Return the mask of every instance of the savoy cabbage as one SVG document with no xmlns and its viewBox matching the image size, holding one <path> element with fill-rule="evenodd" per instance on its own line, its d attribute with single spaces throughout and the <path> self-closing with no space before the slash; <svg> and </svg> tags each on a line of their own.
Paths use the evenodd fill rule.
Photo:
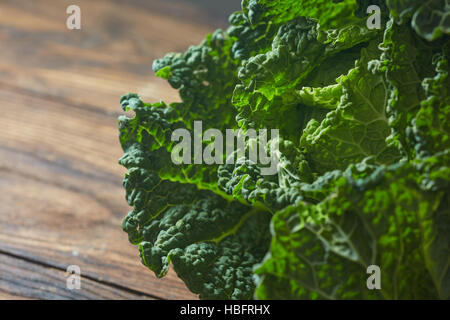
<svg viewBox="0 0 450 320">
<path fill-rule="evenodd" d="M 449 69 L 450 47 L 450 3 L 446 0 L 242 0 L 242 11 L 231 15 L 229 29 L 208 35 L 200 45 L 191 47 L 183 54 L 171 53 L 153 63 L 156 75 L 164 78 L 180 93 L 180 103 L 145 103 L 134 93 L 121 98 L 122 109 L 134 111 L 134 117 L 121 116 L 119 120 L 120 142 L 125 152 L 119 163 L 128 169 L 124 182 L 127 201 L 133 208 L 123 221 L 123 229 L 128 233 L 130 242 L 139 246 L 142 262 L 159 277 L 165 276 L 170 264 L 190 290 L 208 299 L 450 299 L 450 187 L 450 84 Z M 202 120 L 204 128 L 280 129 L 279 149 L 275 151 L 279 161 L 277 175 L 261 175 L 258 164 L 244 158 L 228 164 L 173 164 L 171 132 L 182 127 L 191 131 L 195 120 Z M 372 264 L 381 268 L 381 290 L 369 290 L 366 285 L 367 269 Z M 368 29 L 366 7 L 376 4 L 381 10 L 382 29 Z"/>
</svg>

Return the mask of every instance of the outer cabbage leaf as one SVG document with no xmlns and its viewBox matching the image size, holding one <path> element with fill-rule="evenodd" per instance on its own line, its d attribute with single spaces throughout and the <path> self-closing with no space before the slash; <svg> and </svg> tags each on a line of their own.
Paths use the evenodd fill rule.
<svg viewBox="0 0 450 320">
<path fill-rule="evenodd" d="M 308 106 L 320 108 L 331 109 L 335 109 L 338 105 L 341 97 L 343 93 L 341 84 L 336 84 L 323 87 L 304 87 L 299 91 L 300 103 Z"/>
<path fill-rule="evenodd" d="M 235 90 L 233 100 L 235 105 L 240 106 L 248 104 L 253 94 L 259 94 L 271 101 L 274 96 L 280 96 L 288 89 L 293 87 L 308 75 L 308 73 L 322 61 L 325 50 L 325 46 L 321 43 L 317 41 L 318 34 L 316 28 L 316 23 L 305 18 L 299 18 L 279 28 L 272 45 L 272 50 L 264 54 L 260 54 L 253 57 L 244 63 L 243 67 L 239 71 L 239 78 L 242 82 L 242 85 L 238 85 Z"/>
<path fill-rule="evenodd" d="M 393 146 L 389 146 L 384 142 L 390 131 L 386 110 L 389 92 L 382 74 L 374 74 L 368 69 L 369 61 L 378 56 L 375 41 L 366 49 L 362 49 L 361 58 L 347 76 L 340 77 L 339 82 L 342 87 L 343 94 L 336 110 L 329 112 L 324 120 L 320 123 L 314 119 L 309 122 L 303 133 L 300 143 L 301 147 L 305 149 L 306 156 L 313 171 L 321 173 L 335 169 L 345 169 L 349 164 L 358 162 L 369 156 L 376 156 L 377 163 L 391 163 L 399 159 L 400 155 Z"/>
<path fill-rule="evenodd" d="M 255 295 L 261 299 L 347 299 L 376 299 L 449 298 L 450 291 L 449 252 L 450 239 L 448 235 L 449 227 L 448 194 L 443 190 L 432 192 L 422 190 L 419 181 L 420 173 L 412 166 L 405 163 L 388 167 L 363 164 L 351 166 L 336 179 L 333 190 L 326 199 L 315 205 L 300 202 L 277 213 L 272 220 L 273 239 L 270 252 L 264 261 L 255 271 L 259 276 L 259 285 Z M 366 287 L 367 267 L 375 264 L 381 267 L 381 290 L 370 290 Z"/>
<path fill-rule="evenodd" d="M 370 39 L 376 34 L 358 26 L 353 26 L 340 30 L 335 30 L 329 33 L 325 42 L 318 39 L 320 34 L 317 23 L 312 20 L 300 17 L 280 27 L 272 43 L 272 50 L 254 56 L 244 62 L 238 73 L 241 84 L 236 85 L 232 101 L 239 111 L 237 118 L 239 126 L 243 128 L 259 128 L 263 127 L 278 128 L 287 139 L 297 140 L 306 123 L 312 118 L 321 120 L 327 112 L 323 108 L 334 108 L 334 104 L 326 103 L 322 106 L 318 104 L 309 104 L 298 92 L 304 86 L 316 86 L 324 83 L 331 84 L 345 67 L 345 73 L 353 63 L 358 50 L 346 50 Z M 334 68 L 337 60 L 341 61 L 338 68 Z M 285 115 L 282 119 L 276 115 L 281 113 Z M 310 110 L 307 106 L 316 107 Z M 301 103 L 306 101 L 306 107 Z M 336 102 L 337 97 L 332 102 Z"/>
<path fill-rule="evenodd" d="M 189 128 L 194 120 L 203 120 L 205 126 L 220 129 L 234 121 L 235 110 L 231 103 L 231 97 L 236 79 L 236 72 L 239 62 L 233 58 L 231 49 L 235 41 L 222 31 L 218 30 L 209 36 L 198 46 L 191 46 L 184 54 L 176 53 L 169 53 L 164 58 L 155 60 L 152 67 L 156 75 L 168 80 L 171 86 L 179 91 L 182 102 L 173 107 Z"/>
<path fill-rule="evenodd" d="M 242 5 L 243 11 L 247 16 L 250 22 L 254 24 L 260 21 L 269 20 L 278 23 L 285 23 L 300 16 L 309 17 L 317 19 L 322 28 L 326 29 L 339 27 L 343 25 L 356 24 L 360 19 L 353 14 L 358 8 L 358 1 L 354 0 L 347 0 L 336 2 L 325 0 L 243 0 Z"/>
<path fill-rule="evenodd" d="M 293 142 L 283 139 L 278 139 L 269 141 L 267 150 L 271 158 L 277 160 L 277 174 L 273 175 L 262 175 L 261 172 L 262 165 L 253 162 L 249 159 L 242 157 L 232 164 L 226 164 L 219 166 L 218 173 L 218 186 L 228 194 L 236 199 L 242 200 L 257 206 L 261 205 L 273 213 L 287 206 L 294 204 L 303 199 L 303 191 L 300 186 L 307 185 L 314 180 L 314 176 L 307 162 L 303 153 L 297 148 Z M 276 140 L 277 149 L 273 148 Z M 247 150 L 252 147 L 247 143 Z M 307 193 L 308 197 L 313 193 Z"/>
<path fill-rule="evenodd" d="M 421 83 L 424 78 L 433 76 L 432 56 L 436 52 L 440 51 L 439 44 L 432 45 L 425 42 L 416 36 L 410 28 L 406 26 L 398 26 L 391 20 L 388 24 L 384 36 L 384 40 L 380 46 L 384 52 L 380 58 L 379 68 L 385 75 L 390 93 L 387 109 L 387 113 L 389 117 L 392 130 L 392 134 L 388 139 L 388 143 L 397 145 L 404 155 L 411 159 L 414 157 L 414 142 L 409 139 L 406 130 L 420 108 L 421 101 L 425 99 L 426 95 Z"/>
<path fill-rule="evenodd" d="M 235 164 L 226 164 L 219 166 L 218 173 L 218 184 L 220 188 L 235 199 L 244 200 L 251 204 L 264 207 L 274 213 L 289 206 L 295 205 L 302 201 L 308 203 L 317 203 L 325 199 L 333 189 L 337 182 L 341 176 L 341 171 L 337 170 L 330 171 L 320 176 L 313 172 L 310 167 L 305 155 L 293 142 L 281 138 L 278 142 L 279 148 L 276 150 L 270 150 L 271 144 L 269 142 L 269 152 L 278 159 L 278 170 L 276 175 L 269 176 L 261 175 L 261 166 L 247 159 L 241 158 L 237 160 Z"/>
<path fill-rule="evenodd" d="M 429 41 L 435 40 L 444 35 L 450 35 L 450 2 L 447 0 L 386 0 L 388 6 L 391 11 L 391 15 L 395 18 L 398 23 L 403 23 L 409 20 L 408 18 L 412 17 L 411 23 L 416 32 L 425 39 Z"/>
<path fill-rule="evenodd" d="M 414 141 L 414 147 L 418 156 L 422 158 L 432 155 L 442 150 L 450 150 L 450 85 L 449 68 L 450 46 L 448 43 L 441 53 L 436 54 L 433 60 L 436 70 L 436 74 L 433 78 L 424 78 L 422 85 L 428 97 L 421 103 L 421 107 L 416 116 L 412 121 L 412 127 L 407 128 L 408 132 L 412 135 L 411 140 Z"/>
<path fill-rule="evenodd" d="M 253 265 L 260 261 L 266 250 L 269 240 L 267 227 L 270 215 L 258 209 L 253 209 L 238 202 L 229 202 L 211 192 L 198 190 L 195 186 L 177 183 L 164 180 L 155 185 L 143 204 L 130 201 L 134 208 L 124 220 L 123 225 L 125 231 L 132 235 L 140 235 L 134 242 L 138 242 L 143 263 L 159 277 L 166 275 L 171 261 L 175 270 L 192 292 L 200 294 L 200 298 L 209 299 L 250 299 L 255 288 L 251 277 Z M 134 180 L 128 179 L 126 183 L 127 189 L 127 197 L 133 199 L 133 194 L 140 191 L 142 180 Z M 132 175 L 135 170 L 141 170 L 140 174 L 149 179 L 152 175 L 142 169 L 134 168 L 128 173 Z"/>
<path fill-rule="evenodd" d="M 119 161 L 120 164 L 129 169 L 136 165 L 163 179 L 193 184 L 202 189 L 208 189 L 218 193 L 217 182 L 217 166 L 197 166 L 193 164 L 187 164 L 175 165 L 171 158 L 171 155 L 175 142 L 171 141 L 172 132 L 177 129 L 188 129 L 178 116 L 175 107 L 179 107 L 179 104 L 168 106 L 163 103 L 159 103 L 151 105 L 143 103 L 136 94 L 129 94 L 122 97 L 121 102 L 124 110 L 131 110 L 135 112 L 135 117 L 131 118 L 124 116 L 119 117 L 119 123 L 120 139 L 124 154 Z M 145 190 L 151 190 L 150 187 Z"/>
<path fill-rule="evenodd" d="M 387 0 L 390 16 L 382 37 L 381 31 L 366 29 L 367 7 L 374 4 L 381 6 L 383 26 L 388 18 L 384 0 L 301 1 L 287 0 L 243 0 L 243 11 L 230 16 L 231 27 L 225 32 L 217 30 L 198 46 L 191 47 L 183 54 L 172 53 L 154 62 L 154 71 L 180 92 L 181 103 L 143 103 L 137 95 L 129 94 L 121 98 L 122 109 L 136 113 L 133 117 L 120 116 L 119 121 L 120 141 L 125 154 L 118 162 L 128 169 L 123 182 L 127 201 L 132 208 L 121 224 L 131 243 L 139 246 L 142 262 L 160 278 L 166 274 L 170 264 L 191 290 L 205 299 L 309 299 L 450 298 L 450 209 L 449 86 L 448 1 L 434 0 Z M 202 120 L 204 129 L 280 129 L 280 140 L 271 140 L 267 146 L 270 156 L 278 159 L 277 174 L 261 175 L 261 165 L 243 157 L 231 164 L 174 164 L 170 156 L 176 143 L 170 140 L 174 130 L 182 128 L 191 131 L 195 120 Z M 382 290 L 368 290 L 366 269 L 371 263 L 381 266 Z M 262 145 L 258 139 L 246 139 L 247 152 Z M 203 149 L 211 142 L 202 141 Z"/>
<path fill-rule="evenodd" d="M 206 299 L 248 299 L 252 297 L 255 285 L 252 280 L 252 266 L 261 260 L 267 249 L 269 238 L 268 227 L 270 216 L 262 207 L 250 207 L 232 199 L 217 188 L 217 166 L 175 165 L 169 156 L 174 144 L 170 139 L 171 133 L 175 128 L 185 128 L 173 108 L 162 103 L 152 105 L 144 104 L 137 95 L 130 94 L 123 97 L 121 102 L 125 110 L 134 110 L 135 118 L 121 117 L 119 121 L 120 139 L 125 152 L 119 162 L 128 169 L 124 182 L 127 202 L 134 208 L 123 220 L 122 229 L 128 233 L 130 242 L 139 246 L 143 263 L 159 277 L 166 275 L 171 261 L 179 276 L 184 280 L 189 289 Z"/>
<path fill-rule="evenodd" d="M 229 17 L 231 25 L 227 30 L 227 32 L 235 41 L 232 47 L 232 54 L 235 59 L 247 60 L 247 59 L 256 54 L 268 51 L 279 26 L 269 21 L 267 22 L 262 22 L 255 25 L 251 25 L 246 16 L 241 12 L 236 12 Z"/>
</svg>

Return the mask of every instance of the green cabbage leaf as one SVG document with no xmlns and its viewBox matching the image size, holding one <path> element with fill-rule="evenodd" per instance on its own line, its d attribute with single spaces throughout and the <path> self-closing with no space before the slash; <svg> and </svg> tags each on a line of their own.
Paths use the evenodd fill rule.
<svg viewBox="0 0 450 320">
<path fill-rule="evenodd" d="M 121 99 L 121 107 L 128 113 L 119 117 L 119 138 L 124 154 L 118 162 L 127 169 L 123 182 L 126 200 L 131 209 L 121 223 L 131 242 L 138 247 L 142 262 L 159 277 L 165 276 L 171 266 L 189 289 L 203 299 L 450 299 L 450 83 L 449 70 L 450 48 L 450 3 L 445 0 L 319 0 L 242 0 L 242 10 L 230 15 L 230 28 L 209 34 L 200 45 L 190 47 L 185 53 L 170 53 L 153 63 L 154 71 L 180 93 L 180 103 L 146 103 L 136 94 L 126 94 Z M 212 128 L 225 137 L 227 129 L 244 132 L 279 129 L 279 136 L 251 137 L 243 140 L 244 154 L 235 150 L 229 155 L 218 155 L 214 163 L 199 162 L 191 152 L 183 163 L 172 161 L 179 142 L 172 139 L 177 130 L 188 132 L 193 139 L 192 150 L 211 151 L 218 138 L 209 139 L 199 136 L 194 129 L 200 120 L 203 132 Z M 265 165 L 245 155 L 262 147 L 276 164 L 275 174 L 263 174 Z M 380 7 L 381 29 L 369 29 L 366 24 L 370 4 Z M 380 268 L 380 287 L 372 290 L 368 284 L 372 265 Z"/>
</svg>

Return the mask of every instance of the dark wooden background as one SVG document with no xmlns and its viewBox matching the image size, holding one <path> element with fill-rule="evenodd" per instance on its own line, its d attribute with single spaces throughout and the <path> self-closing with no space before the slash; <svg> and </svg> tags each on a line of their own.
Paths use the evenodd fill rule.
<svg viewBox="0 0 450 320">
<path fill-rule="evenodd" d="M 195 298 L 171 270 L 165 279 L 158 279 L 140 263 L 137 248 L 128 243 L 127 237 L 120 227 L 121 220 L 129 210 L 125 200 L 121 182 L 124 171 L 116 162 L 122 153 L 117 138 L 117 117 L 121 112 L 119 101 L 121 95 L 128 92 L 137 92 L 147 101 L 165 100 L 169 102 L 179 100 L 177 93 L 163 80 L 154 77 L 151 67 L 152 61 L 171 51 L 184 51 L 189 45 L 199 43 L 208 32 L 227 25 L 227 16 L 239 7 L 240 0 L 171 1 L 167 0 L 76 0 L 0 0 L 0 299 L 128 299 L 186 299 Z M 66 9 L 72 3 L 81 7 L 82 30 L 68 30 L 66 26 Z M 81 290 L 67 290 L 66 285 L 67 265 L 79 265 L 82 273 Z"/>
</svg>

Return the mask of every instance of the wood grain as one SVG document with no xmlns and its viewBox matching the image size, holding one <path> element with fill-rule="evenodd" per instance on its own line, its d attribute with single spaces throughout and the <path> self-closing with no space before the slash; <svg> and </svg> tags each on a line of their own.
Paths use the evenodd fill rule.
<svg viewBox="0 0 450 320">
<path fill-rule="evenodd" d="M 0 4 L 0 160 L 0 299 L 196 299 L 171 270 L 165 279 L 158 279 L 140 263 L 137 249 L 128 242 L 126 234 L 120 228 L 121 219 L 130 209 L 126 203 L 121 182 L 125 170 L 116 163 L 122 153 L 117 138 L 117 117 L 121 111 L 118 102 L 121 95 L 128 92 L 137 92 L 147 101 L 166 100 L 170 102 L 178 100 L 178 94 L 163 81 L 154 77 L 151 68 L 152 61 L 170 51 L 183 51 L 191 44 L 199 43 L 205 34 L 215 29 L 206 13 L 188 3 L 138 0 L 125 1 L 105 0 L 81 0 L 76 2 L 82 9 L 82 31 L 68 31 L 65 25 L 65 9 L 72 1 L 55 1 L 3 0 Z M 67 265 L 80 265 L 83 278 L 82 290 L 66 290 L 65 283 Z"/>
<path fill-rule="evenodd" d="M 121 288 L 120 289 L 85 277 L 80 278 L 81 289 L 68 289 L 66 283 L 67 277 L 70 275 L 64 271 L 51 267 L 0 253 L 0 259 L 2 262 L 0 265 L 0 294 L 7 290 L 5 296 L 11 299 L 16 299 L 19 297 L 29 299 L 56 299 L 60 300 L 75 299 L 79 300 L 94 299 L 147 299 L 152 298 L 146 295 L 140 295 Z"/>
<path fill-rule="evenodd" d="M 90 110 L 76 109 L 69 118 L 63 115 L 68 107 L 37 97 L 31 97 L 0 89 L 0 104 L 9 110 L 0 120 L 0 125 L 3 129 L 0 134 L 0 201 L 2 205 L 0 219 L 0 250 L 12 253 L 20 252 L 22 256 L 50 264 L 64 270 L 70 264 L 79 265 L 83 272 L 94 277 L 126 286 L 164 298 L 179 298 L 194 297 L 172 273 L 165 279 L 158 280 L 140 264 L 136 248 L 128 244 L 126 234 L 120 230 L 121 219 L 129 210 L 125 201 L 121 181 L 124 171 L 116 162 L 122 152 L 118 143 L 114 117 Z M 26 114 L 26 119 L 20 119 Z"/>
<path fill-rule="evenodd" d="M 151 68 L 153 60 L 162 57 L 170 51 L 183 52 L 191 45 L 199 43 L 205 35 L 216 28 L 203 24 L 200 15 L 194 14 L 194 10 L 187 5 L 174 7 L 159 1 L 140 1 L 82 0 L 77 2 L 81 9 L 82 19 L 82 30 L 68 30 L 65 23 L 67 18 L 66 7 L 74 1 L 66 0 L 59 1 L 43 0 L 36 2 L 25 0 L 2 0 L 0 7 L 0 39 L 4 45 L 0 51 L 0 81 L 7 85 L 16 86 L 47 96 L 62 98 L 74 103 L 87 105 L 112 111 L 117 111 L 120 96 L 128 92 L 139 92 L 145 99 L 152 100 L 166 99 L 171 101 L 177 99 L 177 94 L 162 80 L 155 77 Z"/>
</svg>

